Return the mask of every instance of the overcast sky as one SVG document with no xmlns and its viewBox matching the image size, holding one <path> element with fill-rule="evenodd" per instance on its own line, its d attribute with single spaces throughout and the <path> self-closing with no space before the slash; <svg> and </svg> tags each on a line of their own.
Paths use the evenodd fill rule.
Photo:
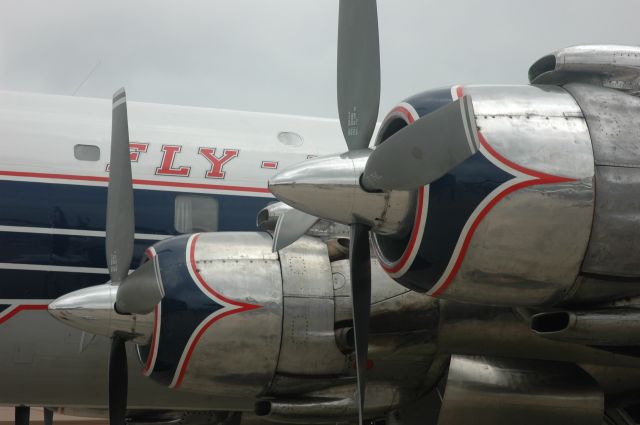
<svg viewBox="0 0 640 425">
<path fill-rule="evenodd" d="M 51 93 L 95 97 L 110 97 L 113 91 L 124 85 L 131 100 L 335 117 L 335 74 L 338 0 L 209 0 L 205 1 L 69 0 L 0 0 L 0 89 Z M 640 44 L 640 0 L 482 0 L 378 0 L 380 28 L 382 77 L 381 115 L 402 98 L 426 89 L 456 83 L 526 83 L 527 69 L 536 59 L 557 48 L 580 43 Z"/>
</svg>

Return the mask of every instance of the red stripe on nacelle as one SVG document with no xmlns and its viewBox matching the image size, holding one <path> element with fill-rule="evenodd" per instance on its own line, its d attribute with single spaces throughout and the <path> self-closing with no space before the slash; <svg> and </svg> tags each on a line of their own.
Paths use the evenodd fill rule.
<svg viewBox="0 0 640 425">
<path fill-rule="evenodd" d="M 192 239 L 189 255 L 189 260 L 193 271 L 200 284 L 210 292 L 213 296 L 227 303 L 239 307 L 232 310 L 227 311 L 210 319 L 198 332 L 190 345 L 187 349 L 187 353 L 185 359 L 179 372 L 178 378 L 173 388 L 180 388 L 189 362 L 197 344 L 204 333 L 211 325 L 221 319 L 230 315 L 260 308 L 262 306 L 235 301 L 228 298 L 219 293 L 209 286 L 199 272 L 195 260 L 195 249 L 196 243 L 200 235 L 196 234 Z"/>
<path fill-rule="evenodd" d="M 509 187 L 495 197 L 483 208 L 475 219 L 464 239 L 460 252 L 449 275 L 441 286 L 430 295 L 437 297 L 443 293 L 452 282 L 460 268 L 469 246 L 473 235 L 478 226 L 494 206 L 508 195 L 518 190 L 535 185 L 550 184 L 575 181 L 575 179 L 550 175 L 532 170 L 514 163 L 501 155 L 490 146 L 482 134 L 478 132 L 479 141 L 484 148 L 496 159 L 509 167 L 529 176 L 536 177 L 536 179 L 522 182 Z"/>
</svg>

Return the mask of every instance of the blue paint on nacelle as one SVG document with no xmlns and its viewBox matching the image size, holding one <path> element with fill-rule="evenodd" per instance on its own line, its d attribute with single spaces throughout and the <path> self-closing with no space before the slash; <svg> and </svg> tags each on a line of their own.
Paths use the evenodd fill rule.
<svg viewBox="0 0 640 425">
<path fill-rule="evenodd" d="M 426 200 L 426 215 L 417 218 L 411 233 L 401 240 L 381 235 L 374 235 L 379 256 L 396 281 L 409 288 L 421 292 L 428 292 L 442 279 L 448 267 L 457 255 L 455 251 L 456 247 L 464 236 L 465 227 L 484 200 L 497 188 L 515 177 L 491 162 L 482 152 L 478 152 L 424 189 Z M 454 101 L 451 87 L 419 93 L 403 102 L 410 105 L 421 118 Z M 382 142 L 408 123 L 400 125 L 391 121 L 406 120 L 405 116 L 391 115 L 381 124 Z M 390 264 L 405 261 L 410 255 L 410 251 L 415 252 L 415 257 L 406 271 L 399 273 Z M 411 243 L 420 223 L 424 228 L 421 239 Z"/>
<path fill-rule="evenodd" d="M 175 375 L 186 346 L 191 336 L 199 325 L 210 315 L 223 307 L 207 296 L 200 290 L 191 276 L 187 265 L 188 257 L 187 246 L 190 236 L 186 235 L 168 239 L 155 244 L 154 248 L 158 258 L 165 295 L 161 302 L 160 327 L 160 333 L 154 337 L 158 340 L 156 359 L 150 377 L 155 380 L 165 385 L 170 385 Z M 146 363 L 151 352 L 152 344 L 140 348 L 141 359 Z"/>
</svg>

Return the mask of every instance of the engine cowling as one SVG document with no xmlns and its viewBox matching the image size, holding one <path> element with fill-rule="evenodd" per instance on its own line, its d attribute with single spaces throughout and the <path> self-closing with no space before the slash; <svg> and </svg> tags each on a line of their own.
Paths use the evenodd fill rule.
<svg viewBox="0 0 640 425">
<path fill-rule="evenodd" d="M 427 92 L 411 97 L 394 109 L 382 123 L 377 143 L 381 143 L 394 132 L 465 94 L 472 95 L 479 130 L 480 150 L 446 175 L 418 191 L 418 201 L 411 234 L 401 239 L 375 234 L 374 247 L 383 267 L 397 281 L 413 289 L 433 295 L 461 301 L 503 305 L 537 305 L 553 303 L 564 297 L 576 281 L 589 239 L 594 207 L 594 164 L 589 132 L 578 104 L 569 93 L 558 87 L 511 86 L 455 87 Z"/>
<path fill-rule="evenodd" d="M 378 233 L 374 234 L 374 247 L 383 267 L 397 281 L 415 290 L 453 300 L 493 305 L 526 306 L 554 305 L 562 302 L 593 303 L 640 294 L 640 270 L 634 255 L 640 236 L 635 225 L 638 208 L 635 194 L 640 180 L 640 157 L 637 117 L 640 112 L 640 98 L 620 90 L 584 83 L 569 83 L 562 86 L 473 86 L 429 91 L 410 98 L 394 109 L 383 122 L 376 143 L 380 143 L 404 126 L 465 94 L 472 96 L 479 132 L 480 150 L 442 178 L 420 189 L 411 233 L 402 239 Z"/>
<path fill-rule="evenodd" d="M 348 366 L 345 355 L 337 349 L 334 333 L 334 308 L 332 274 L 325 244 L 313 238 L 305 238 L 286 250 L 276 253 L 271 252 L 272 238 L 266 233 L 205 233 L 168 239 L 153 246 L 148 253 L 157 256 L 166 295 L 156 309 L 154 332 L 150 344 L 139 347 L 140 356 L 145 365 L 145 373 L 153 379 L 173 388 L 217 395 L 255 397 L 267 391 L 279 375 L 306 377 L 333 376 L 344 373 Z"/>
</svg>

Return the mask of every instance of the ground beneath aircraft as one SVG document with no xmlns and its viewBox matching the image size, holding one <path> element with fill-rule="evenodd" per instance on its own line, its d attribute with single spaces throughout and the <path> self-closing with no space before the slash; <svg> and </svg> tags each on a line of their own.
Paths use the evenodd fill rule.
<svg viewBox="0 0 640 425">
<path fill-rule="evenodd" d="M 54 418 L 54 425 L 83 425 L 85 424 L 90 425 L 107 425 L 108 421 L 100 419 L 74 417 L 55 413 Z M 14 407 L 0 407 L 0 425 L 14 425 Z M 31 408 L 30 423 L 36 425 L 40 425 L 44 424 L 43 408 Z"/>
</svg>

